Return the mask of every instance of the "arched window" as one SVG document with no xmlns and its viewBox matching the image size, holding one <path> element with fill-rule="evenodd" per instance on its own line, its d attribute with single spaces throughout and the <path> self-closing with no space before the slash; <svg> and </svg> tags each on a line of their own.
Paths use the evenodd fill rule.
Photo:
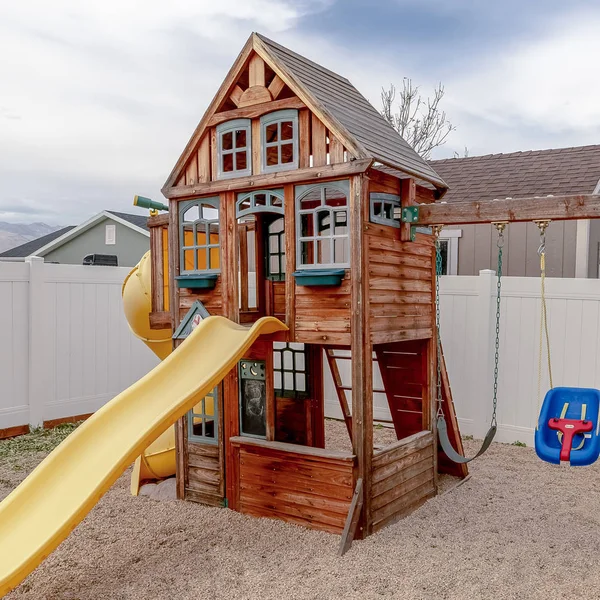
<svg viewBox="0 0 600 600">
<path fill-rule="evenodd" d="M 250 119 L 238 119 L 219 124 L 216 129 L 217 135 L 217 154 L 218 152 L 217 178 L 221 179 L 251 175 L 252 170 L 251 163 L 251 123 Z"/>
<path fill-rule="evenodd" d="M 182 275 L 200 272 L 220 272 L 219 215 L 219 198 L 215 197 L 181 202 L 179 209 L 180 231 L 180 271 Z"/>
<path fill-rule="evenodd" d="M 248 193 L 238 194 L 238 198 L 236 204 L 236 217 L 238 218 L 250 214 L 261 212 L 275 213 L 284 215 L 284 197 L 283 190 L 259 190 Z"/>
<path fill-rule="evenodd" d="M 390 226 L 400 228 L 400 219 L 395 217 L 395 213 L 399 211 L 401 204 L 400 196 L 392 194 L 375 192 L 370 194 L 370 218 L 371 222 Z"/>
<path fill-rule="evenodd" d="M 261 162 L 262 172 L 269 172 L 289 170 L 298 168 L 298 111 L 293 109 L 278 111 L 261 116 Z"/>
<path fill-rule="evenodd" d="M 349 267 L 349 238 L 348 205 L 349 185 L 348 181 L 342 181 L 323 184 L 296 186 L 296 204 L 297 222 L 296 226 L 297 238 L 297 268 L 302 269 L 319 268 L 331 266 L 340 267 Z"/>
</svg>

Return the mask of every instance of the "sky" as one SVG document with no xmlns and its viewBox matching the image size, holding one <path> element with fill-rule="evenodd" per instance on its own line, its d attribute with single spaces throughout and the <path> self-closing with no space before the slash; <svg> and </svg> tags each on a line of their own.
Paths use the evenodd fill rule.
<svg viewBox="0 0 600 600">
<path fill-rule="evenodd" d="M 456 128 L 444 146 L 435 150 L 432 158 L 447 158 L 468 149 L 470 155 L 573 146 L 600 143 L 600 2 L 596 0 L 506 0 L 497 3 L 480 0 L 191 0 L 18 0 L 0 0 L 0 221 L 19 222 L 41 221 L 54 225 L 77 224 L 104 209 L 142 213 L 131 204 L 135 193 L 163 201 L 160 189 L 227 72 L 251 32 L 256 30 L 346 77 L 379 109 L 381 87 L 410 77 L 426 98 L 440 81 L 447 91 L 442 106 Z"/>
</svg>

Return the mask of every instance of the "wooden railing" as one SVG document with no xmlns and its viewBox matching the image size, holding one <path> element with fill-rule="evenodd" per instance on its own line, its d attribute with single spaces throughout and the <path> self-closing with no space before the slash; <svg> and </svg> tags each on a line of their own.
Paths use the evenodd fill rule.
<svg viewBox="0 0 600 600">
<path fill-rule="evenodd" d="M 148 218 L 148 224 L 150 231 L 151 267 L 151 312 L 149 316 L 150 325 L 151 329 L 163 329 L 171 326 L 171 316 L 169 304 L 168 240 L 168 230 L 169 214 L 162 214 Z"/>
</svg>

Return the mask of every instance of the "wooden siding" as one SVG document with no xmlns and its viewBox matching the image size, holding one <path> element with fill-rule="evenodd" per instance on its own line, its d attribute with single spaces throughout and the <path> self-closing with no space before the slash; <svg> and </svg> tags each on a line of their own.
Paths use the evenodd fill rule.
<svg viewBox="0 0 600 600">
<path fill-rule="evenodd" d="M 180 288 L 179 293 L 179 305 L 180 309 L 179 320 L 176 324 L 176 328 L 196 300 L 200 300 L 211 315 L 223 315 L 222 284 L 221 277 L 218 277 L 214 290 L 209 290 L 199 293 L 195 290 L 184 288 Z"/>
<path fill-rule="evenodd" d="M 222 506 L 224 495 L 224 479 L 221 467 L 220 449 L 218 445 L 199 444 L 187 441 L 187 450 L 188 465 L 184 499 L 216 506 Z"/>
<path fill-rule="evenodd" d="M 320 288 L 295 285 L 295 324 L 296 342 L 308 343 L 350 345 L 351 282 L 351 270 L 347 270 L 345 277 L 340 286 Z"/>
<path fill-rule="evenodd" d="M 345 453 L 238 437 L 231 439 L 236 457 L 236 468 L 239 474 L 238 501 L 237 507 L 240 512 L 259 517 L 270 517 L 316 529 L 338 534 L 342 532 L 353 495 L 353 455 Z"/>
<path fill-rule="evenodd" d="M 418 235 L 416 242 L 403 242 L 399 240 L 400 230 L 392 227 L 382 226 L 369 223 L 368 228 L 369 266 L 369 279 L 370 301 L 369 305 L 371 340 L 373 344 L 377 344 L 412 339 L 424 339 L 432 337 L 434 320 L 432 271 L 434 267 L 434 248 L 430 236 Z"/>
<path fill-rule="evenodd" d="M 372 465 L 372 530 L 376 531 L 389 524 L 407 515 L 436 493 L 434 477 L 434 435 L 428 431 L 423 431 L 374 453 Z"/>
</svg>

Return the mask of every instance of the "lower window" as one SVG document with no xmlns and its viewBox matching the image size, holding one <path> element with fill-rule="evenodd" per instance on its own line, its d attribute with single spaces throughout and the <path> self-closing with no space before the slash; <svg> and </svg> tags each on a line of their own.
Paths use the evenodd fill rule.
<svg viewBox="0 0 600 600">
<path fill-rule="evenodd" d="M 188 438 L 190 441 L 203 443 L 214 444 L 218 444 L 218 387 L 216 387 L 196 404 L 188 413 Z"/>
</svg>

